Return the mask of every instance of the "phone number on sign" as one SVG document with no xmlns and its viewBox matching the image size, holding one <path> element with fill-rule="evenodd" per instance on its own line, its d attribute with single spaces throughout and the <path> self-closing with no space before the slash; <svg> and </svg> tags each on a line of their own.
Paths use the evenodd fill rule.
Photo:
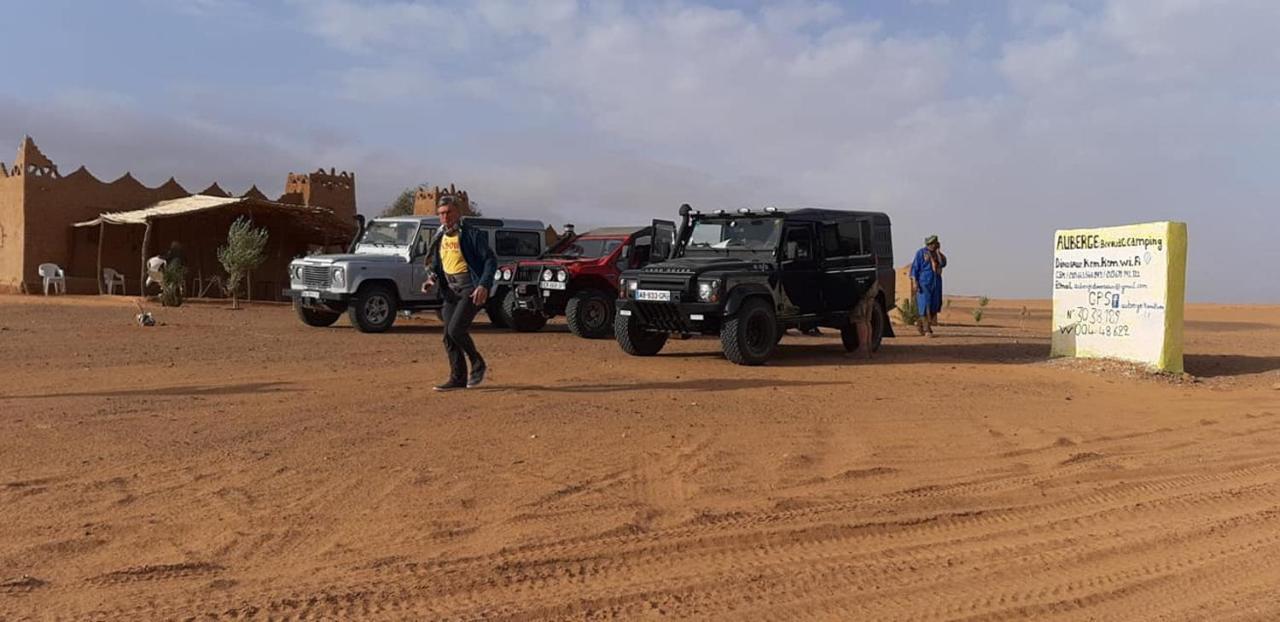
<svg viewBox="0 0 1280 622">
<path fill-rule="evenodd" d="M 1082 336 L 1123 337 L 1131 336 L 1130 327 L 1124 324 L 1109 325 L 1080 322 L 1064 326 L 1059 328 L 1060 333 Z"/>
</svg>

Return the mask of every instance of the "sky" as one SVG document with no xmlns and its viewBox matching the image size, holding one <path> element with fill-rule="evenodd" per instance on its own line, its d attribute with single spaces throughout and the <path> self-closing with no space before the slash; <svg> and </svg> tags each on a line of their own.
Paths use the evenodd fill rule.
<svg viewBox="0 0 1280 622">
<path fill-rule="evenodd" d="M 1002 297 L 1050 297 L 1053 230 L 1165 220 L 1186 221 L 1189 229 L 1188 298 L 1194 301 L 1280 302 L 1279 252 L 1272 235 L 1280 226 L 1280 45 L 1280 3 L 1273 0 L 888 0 L 856 2 L 477 0 L 459 2 L 394 0 L 46 0 L 5 3 L 0 29 L 6 61 L 0 85 L 0 160 L 7 161 L 27 133 L 67 172 L 83 164 L 102 179 L 129 172 L 153 186 L 172 176 L 193 192 L 215 181 L 234 191 L 256 184 L 270 195 L 281 193 L 286 173 L 332 167 L 355 171 L 360 212 L 376 214 L 407 186 L 456 183 L 489 215 L 535 218 L 586 227 L 673 218 L 681 202 L 703 209 L 813 206 L 884 211 L 893 219 L 896 262 L 903 265 L 927 234 L 938 234 L 949 257 L 948 291 Z"/>
</svg>

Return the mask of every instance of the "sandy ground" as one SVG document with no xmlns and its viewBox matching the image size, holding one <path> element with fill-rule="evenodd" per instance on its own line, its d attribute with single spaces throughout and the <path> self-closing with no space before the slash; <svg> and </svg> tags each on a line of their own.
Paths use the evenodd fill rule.
<svg viewBox="0 0 1280 622">
<path fill-rule="evenodd" d="M 163 326 L 136 328 L 127 299 L 0 297 L 0 619 L 197 620 L 650 618 L 895 620 L 1008 619 L 1275 620 L 1280 610 L 1280 308 L 1192 305 L 1187 326 L 1189 380 L 1147 378 L 1112 366 L 1046 361 L 1048 314 L 1045 302 L 995 302 L 980 327 L 966 321 L 972 301 L 958 301 L 938 339 L 897 338 L 870 364 L 845 357 L 836 336 L 786 338 L 770 366 L 744 369 L 723 360 L 713 339 L 673 342 L 659 358 L 629 358 L 611 341 L 581 341 L 556 324 L 537 335 L 482 329 L 477 340 L 492 364 L 491 387 L 446 395 L 429 390 L 446 372 L 436 323 L 407 321 L 385 335 L 362 335 L 342 321 L 330 330 L 303 327 L 286 307 L 259 305 L 237 313 L 209 303 L 156 311 Z"/>
</svg>

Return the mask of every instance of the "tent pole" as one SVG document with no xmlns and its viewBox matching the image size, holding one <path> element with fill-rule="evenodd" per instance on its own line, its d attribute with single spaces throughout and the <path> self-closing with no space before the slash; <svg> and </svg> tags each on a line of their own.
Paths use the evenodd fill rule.
<svg viewBox="0 0 1280 622">
<path fill-rule="evenodd" d="M 97 253 L 97 264 L 96 273 L 98 285 L 98 291 L 99 295 L 103 295 L 103 272 L 102 259 L 105 231 L 105 221 L 100 220 L 100 226 Z"/>
<path fill-rule="evenodd" d="M 144 236 L 141 247 L 141 274 L 139 282 L 140 290 L 140 298 L 145 300 L 146 296 L 145 288 L 147 267 L 147 256 L 149 241 L 151 235 L 152 225 L 152 221 L 147 218 L 145 227 Z"/>
</svg>

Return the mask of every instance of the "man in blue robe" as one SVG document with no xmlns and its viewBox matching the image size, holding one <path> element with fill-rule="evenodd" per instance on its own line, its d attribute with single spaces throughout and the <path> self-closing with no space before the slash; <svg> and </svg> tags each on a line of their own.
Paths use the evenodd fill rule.
<svg viewBox="0 0 1280 622">
<path fill-rule="evenodd" d="M 916 295 L 917 310 L 919 315 L 918 328 L 921 335 L 933 336 L 933 328 L 937 323 L 937 316 L 942 307 L 942 271 L 947 265 L 947 258 L 940 250 L 940 244 L 936 235 L 931 235 L 926 238 L 924 247 L 918 250 L 912 263 L 910 273 L 913 291 Z"/>
</svg>

